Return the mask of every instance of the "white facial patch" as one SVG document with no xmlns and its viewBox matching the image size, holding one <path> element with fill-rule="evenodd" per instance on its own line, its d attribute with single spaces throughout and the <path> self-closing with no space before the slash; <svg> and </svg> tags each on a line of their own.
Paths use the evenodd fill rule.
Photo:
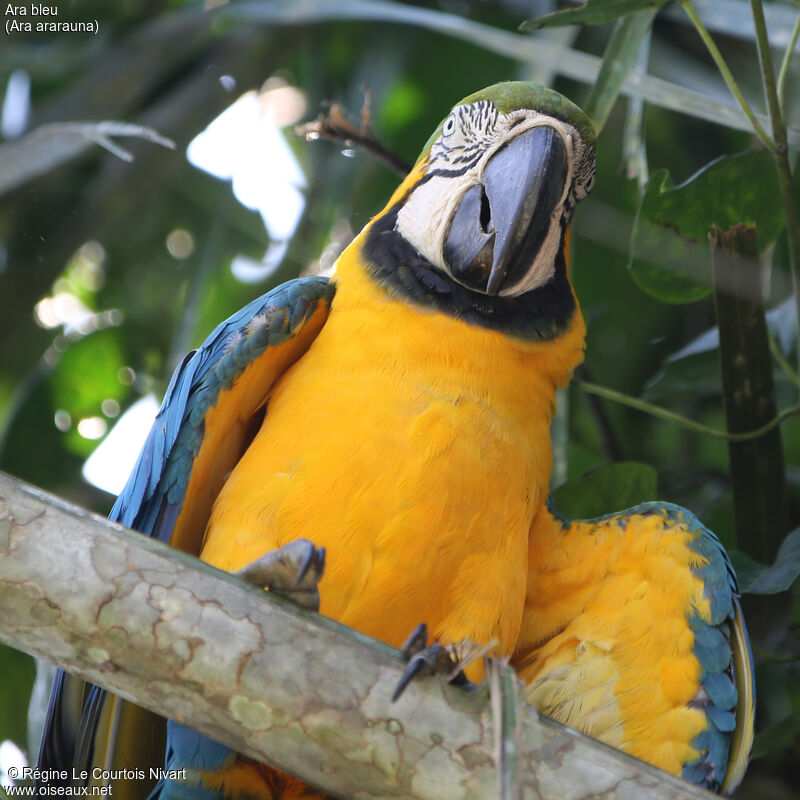
<svg viewBox="0 0 800 800">
<path fill-rule="evenodd" d="M 480 182 L 476 178 L 460 180 L 456 184 L 451 177 L 435 175 L 422 185 L 417 187 L 398 213 L 396 228 L 417 251 L 433 265 L 447 271 L 443 254 L 443 247 L 451 219 L 465 192 L 472 186 Z"/>
<path fill-rule="evenodd" d="M 484 100 L 468 106 L 457 106 L 444 123 L 441 135 L 432 144 L 426 174 L 430 177 L 415 188 L 398 212 L 396 229 L 423 257 L 457 281 L 450 271 L 444 259 L 444 246 L 451 220 L 463 196 L 471 187 L 481 184 L 485 167 L 494 155 L 511 140 L 535 127 L 548 125 L 560 134 L 567 154 L 567 173 L 562 195 L 549 220 L 547 232 L 533 262 L 518 282 L 501 290 L 500 296 L 516 296 L 541 286 L 552 277 L 562 232 L 562 219 L 587 192 L 582 180 L 576 180 L 576 164 L 584 168 L 585 145 L 577 130 L 567 122 L 527 109 L 500 115 L 493 103 Z"/>
</svg>

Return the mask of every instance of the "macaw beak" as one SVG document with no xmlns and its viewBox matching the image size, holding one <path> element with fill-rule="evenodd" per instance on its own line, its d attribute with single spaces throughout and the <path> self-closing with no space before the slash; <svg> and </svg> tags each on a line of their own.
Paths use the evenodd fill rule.
<svg viewBox="0 0 800 800">
<path fill-rule="evenodd" d="M 481 184 L 474 185 L 464 194 L 451 219 L 443 249 L 445 261 L 453 277 L 468 287 L 490 295 L 497 295 L 503 287 L 516 284 L 530 267 L 546 233 L 552 212 L 562 196 L 568 172 L 568 163 L 565 145 L 560 134 L 551 126 L 541 125 L 528 130 L 515 137 L 494 154 L 485 166 Z"/>
</svg>

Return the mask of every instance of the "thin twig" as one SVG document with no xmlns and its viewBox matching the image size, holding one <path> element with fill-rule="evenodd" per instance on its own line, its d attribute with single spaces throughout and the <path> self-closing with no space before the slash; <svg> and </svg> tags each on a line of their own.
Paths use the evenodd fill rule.
<svg viewBox="0 0 800 800">
<path fill-rule="evenodd" d="M 310 142 L 322 138 L 343 143 L 350 147 L 356 146 L 370 153 L 391 169 L 404 177 L 412 167 L 407 161 L 384 146 L 374 136 L 370 128 L 371 116 L 371 93 L 365 89 L 359 129 L 349 122 L 342 107 L 336 103 L 331 103 L 328 112 L 320 114 L 317 120 L 296 126 L 293 131 Z"/>
<path fill-rule="evenodd" d="M 629 178 L 635 178 L 638 184 L 640 195 L 644 195 L 646 185 L 649 179 L 649 174 L 643 126 L 644 122 L 644 98 L 630 96 L 628 103 L 628 107 L 623 136 L 623 152 L 627 166 L 626 173 Z M 633 72 L 642 76 L 647 73 L 652 35 L 652 26 L 639 47 Z"/>
<path fill-rule="evenodd" d="M 754 112 L 740 90 L 721 53 L 689 0 L 678 0 L 691 20 L 720 72 L 726 84 L 742 110 L 748 118 L 757 136 L 768 150 L 774 152 L 776 148 L 775 144 L 766 132 L 758 120 Z"/>
<path fill-rule="evenodd" d="M 800 221 L 788 152 L 788 139 L 787 128 L 780 102 L 770 50 L 762 0 L 751 0 L 751 5 L 763 83 L 769 111 L 774 142 L 773 154 L 775 158 L 782 200 L 784 208 L 789 259 L 794 282 L 795 297 L 798 302 L 797 311 L 800 316 Z"/>
<path fill-rule="evenodd" d="M 767 332 L 770 351 L 778 365 L 792 383 L 800 387 L 800 376 L 796 370 L 791 365 L 786 357 L 783 353 L 779 344 L 769 328 L 767 328 Z"/>
<path fill-rule="evenodd" d="M 623 450 L 610 419 L 599 397 L 590 393 L 586 398 L 590 410 L 594 417 L 600 432 L 606 457 L 610 462 L 618 462 L 624 460 Z M 575 370 L 576 385 L 578 382 L 593 385 L 592 377 L 585 364 L 581 364 Z"/>
<path fill-rule="evenodd" d="M 360 117 L 361 131 L 371 137 L 374 138 L 371 128 L 372 115 L 371 106 L 372 95 L 371 90 L 368 86 L 363 86 L 362 90 L 364 95 Z"/>
<path fill-rule="evenodd" d="M 800 31 L 800 12 L 799 10 L 789 43 L 785 51 L 778 77 L 777 92 L 780 103 L 783 111 L 785 100 L 785 85 L 789 69 Z"/>
<path fill-rule="evenodd" d="M 748 441 L 762 436 L 792 416 L 800 414 L 800 404 L 788 408 L 780 412 L 766 424 L 756 429 L 739 433 L 732 433 L 698 423 L 684 416 L 648 402 L 600 385 L 586 382 L 573 380 L 572 385 L 584 392 L 608 399 L 655 417 L 660 418 L 701 434 L 728 441 Z"/>
</svg>

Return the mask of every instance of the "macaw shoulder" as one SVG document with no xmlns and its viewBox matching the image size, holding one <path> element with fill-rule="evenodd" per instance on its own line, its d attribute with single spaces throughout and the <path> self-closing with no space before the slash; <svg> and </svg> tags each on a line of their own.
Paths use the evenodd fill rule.
<svg viewBox="0 0 800 800">
<path fill-rule="evenodd" d="M 715 626 L 733 617 L 733 600 L 739 590 L 731 562 L 718 537 L 700 522 L 692 512 L 675 504 L 659 502 L 647 502 L 611 516 L 623 529 L 628 530 L 646 546 L 647 540 L 646 532 L 660 529 L 663 533 L 664 540 L 654 537 L 652 546 L 664 550 L 672 557 L 685 558 L 693 574 L 703 583 L 706 604 L 700 610 L 705 622 Z M 675 536 L 674 542 L 677 549 L 667 546 L 671 536 Z"/>
<path fill-rule="evenodd" d="M 326 321 L 336 286 L 325 278 L 315 277 L 293 280 L 256 299 L 219 325 L 195 352 L 189 354 L 174 373 L 151 431 L 128 481 L 113 508 L 109 518 L 193 553 L 200 551 L 196 535 L 184 538 L 183 531 L 195 521 L 180 513 L 189 508 L 193 517 L 202 516 L 225 473 L 230 470 L 240 455 L 272 385 L 283 372 L 306 351 Z"/>
</svg>

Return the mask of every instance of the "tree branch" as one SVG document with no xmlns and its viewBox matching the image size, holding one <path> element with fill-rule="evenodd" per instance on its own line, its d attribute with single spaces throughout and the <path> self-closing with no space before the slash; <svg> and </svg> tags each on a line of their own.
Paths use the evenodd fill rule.
<svg viewBox="0 0 800 800">
<path fill-rule="evenodd" d="M 761 295 L 761 271 L 758 259 L 757 231 L 754 226 L 739 224 L 724 231 L 715 226 L 709 235 L 712 248 L 712 267 L 715 289 L 715 304 L 720 344 L 719 348 L 724 404 L 727 428 L 732 433 L 739 433 L 768 424 L 776 415 L 776 403 L 765 311 Z M 784 462 L 780 429 L 773 428 L 762 436 L 745 442 L 728 441 L 734 506 L 734 529 L 738 548 L 764 563 L 771 563 L 775 558 L 779 545 L 790 528 Z"/>
<path fill-rule="evenodd" d="M 0 640 L 51 661 L 142 705 L 187 724 L 259 760 L 266 760 L 337 796 L 360 798 L 566 798 L 652 798 L 656 800 L 699 800 L 712 795 L 535 714 L 515 697 L 516 685 L 508 667 L 493 661 L 490 673 L 501 718 L 494 724 L 486 689 L 470 695 L 431 679 L 413 683 L 395 705 L 389 699 L 403 668 L 395 650 L 248 585 L 197 560 L 0 474 Z M 502 785 L 495 763 L 501 761 Z"/>
<path fill-rule="evenodd" d="M 174 142 L 148 127 L 116 121 L 98 122 L 65 122 L 42 125 L 18 140 L 6 142 L 0 145 L 0 196 L 43 174 L 87 150 L 94 142 L 122 160 L 128 162 L 134 161 L 131 153 L 113 141 L 112 137 L 133 137 L 143 139 L 170 149 L 175 149 Z"/>
<path fill-rule="evenodd" d="M 350 147 L 357 146 L 372 154 L 386 166 L 404 177 L 411 169 L 413 165 L 381 144 L 375 137 L 371 129 L 371 92 L 365 88 L 361 114 L 360 129 L 350 123 L 342 107 L 337 103 L 330 104 L 328 112 L 320 114 L 317 120 L 295 126 L 294 132 L 308 141 L 314 141 L 322 138 L 343 143 Z"/>
</svg>

